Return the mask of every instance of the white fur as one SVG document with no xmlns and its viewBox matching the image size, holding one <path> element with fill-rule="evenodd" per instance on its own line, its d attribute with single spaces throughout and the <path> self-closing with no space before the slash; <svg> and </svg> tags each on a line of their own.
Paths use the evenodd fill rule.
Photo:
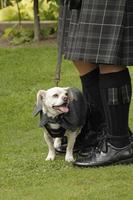
<svg viewBox="0 0 133 200">
<path fill-rule="evenodd" d="M 66 97 L 66 93 L 68 92 L 68 88 L 55 87 L 48 90 L 47 91 L 43 90 L 38 91 L 37 96 L 37 104 L 38 106 L 42 106 L 43 113 L 45 113 L 50 117 L 54 118 L 61 114 L 62 113 L 58 110 L 53 109 L 53 106 L 57 106 L 63 104 L 63 98 Z M 61 146 L 61 139 L 59 138 L 53 139 L 49 134 L 45 128 L 44 133 L 44 137 L 49 149 L 49 151 L 46 160 L 54 160 L 56 155 L 55 148 L 57 148 Z M 76 138 L 80 131 L 80 130 L 77 126 L 77 131 L 73 132 L 69 131 L 66 131 L 66 134 L 68 141 L 65 158 L 65 161 L 69 162 L 73 162 L 74 160 L 73 153 L 73 149 Z M 60 125 L 58 124 L 51 124 L 53 123 L 49 124 L 51 128 L 56 129 L 58 129 Z M 72 100 L 73 97 L 69 95 L 68 102 Z M 57 98 L 56 96 L 57 94 Z"/>
<path fill-rule="evenodd" d="M 55 138 L 54 143 L 54 148 L 59 148 L 61 145 L 61 138 Z"/>
</svg>

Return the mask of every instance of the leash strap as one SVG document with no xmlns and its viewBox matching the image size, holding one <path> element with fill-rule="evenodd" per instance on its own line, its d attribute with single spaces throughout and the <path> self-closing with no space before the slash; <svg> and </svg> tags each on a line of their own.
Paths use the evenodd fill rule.
<svg viewBox="0 0 133 200">
<path fill-rule="evenodd" d="M 58 55 L 56 68 L 55 73 L 55 80 L 54 78 L 56 86 L 58 87 L 58 85 L 60 81 L 61 68 L 62 62 L 63 49 L 64 43 L 64 35 L 65 31 L 66 17 L 67 4 L 67 0 L 64 0 L 63 12 L 62 23 L 62 29 L 60 37 L 60 45 L 58 47 Z"/>
</svg>

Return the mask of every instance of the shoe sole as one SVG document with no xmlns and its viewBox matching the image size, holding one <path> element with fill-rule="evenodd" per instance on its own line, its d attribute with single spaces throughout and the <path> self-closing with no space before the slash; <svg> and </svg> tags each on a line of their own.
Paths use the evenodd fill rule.
<svg viewBox="0 0 133 200">
<path fill-rule="evenodd" d="M 115 163 L 117 164 L 126 164 L 124 165 L 129 164 L 133 164 L 133 157 L 125 160 L 122 160 Z"/>
<path fill-rule="evenodd" d="M 129 158 L 127 159 L 114 162 L 100 163 L 102 164 L 98 163 L 97 165 L 88 165 L 86 164 L 84 165 L 80 163 L 75 163 L 74 161 L 73 165 L 78 167 L 89 168 L 87 167 L 91 168 L 95 168 L 107 166 L 109 166 L 113 165 L 111 166 L 116 165 L 124 165 L 133 164 L 133 157 L 131 158 Z"/>
</svg>

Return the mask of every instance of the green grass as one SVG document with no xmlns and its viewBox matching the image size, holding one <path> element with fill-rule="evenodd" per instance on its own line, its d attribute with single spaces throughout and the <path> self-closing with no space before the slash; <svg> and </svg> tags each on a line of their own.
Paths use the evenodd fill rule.
<svg viewBox="0 0 133 200">
<path fill-rule="evenodd" d="M 38 128 L 38 118 L 32 117 L 32 112 L 36 97 L 36 92 L 40 89 L 46 89 L 54 86 L 54 82 L 53 82 L 56 59 L 56 48 L 55 44 L 45 44 L 37 46 L 33 45 L 29 47 L 9 48 L 0 48 L 0 200 L 7 200 L 73 200 L 131 200 L 133 195 L 133 166 L 114 166 L 96 169 L 84 169 L 76 168 L 64 161 L 64 156 L 57 156 L 55 162 L 46 162 L 44 158 L 47 156 L 47 145 L 44 143 L 42 130 Z M 81 87 L 77 72 L 71 64 L 71 63 L 64 60 L 62 70 L 62 79 L 60 85 L 63 86 L 74 86 Z M 130 109 L 130 125 L 133 129 L 133 109 Z M 130 71 L 133 76 L 133 68 Z"/>
</svg>

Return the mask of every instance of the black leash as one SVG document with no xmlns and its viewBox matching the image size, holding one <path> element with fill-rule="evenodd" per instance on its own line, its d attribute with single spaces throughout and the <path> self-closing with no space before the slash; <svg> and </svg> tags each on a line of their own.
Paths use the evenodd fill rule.
<svg viewBox="0 0 133 200">
<path fill-rule="evenodd" d="M 58 47 L 58 55 L 56 68 L 55 73 L 55 80 L 54 78 L 56 86 L 58 86 L 58 85 L 60 81 L 61 68 L 62 60 L 62 56 L 64 52 L 63 53 L 64 40 L 65 28 L 66 24 L 66 20 L 67 14 L 66 16 L 68 6 L 70 10 L 73 9 L 79 9 L 81 8 L 82 0 L 60 0 L 60 2 L 63 6 L 62 24 L 62 30 L 60 36 L 60 43 Z"/>
<path fill-rule="evenodd" d="M 68 2 L 68 0 L 64 0 L 63 10 L 62 23 L 62 29 L 60 37 L 60 43 L 58 47 L 58 55 L 56 68 L 55 73 L 55 80 L 54 78 L 56 86 L 58 87 L 60 80 L 61 72 L 62 58 L 63 54 L 64 38 L 65 29 L 66 21 L 66 14 Z"/>
</svg>

